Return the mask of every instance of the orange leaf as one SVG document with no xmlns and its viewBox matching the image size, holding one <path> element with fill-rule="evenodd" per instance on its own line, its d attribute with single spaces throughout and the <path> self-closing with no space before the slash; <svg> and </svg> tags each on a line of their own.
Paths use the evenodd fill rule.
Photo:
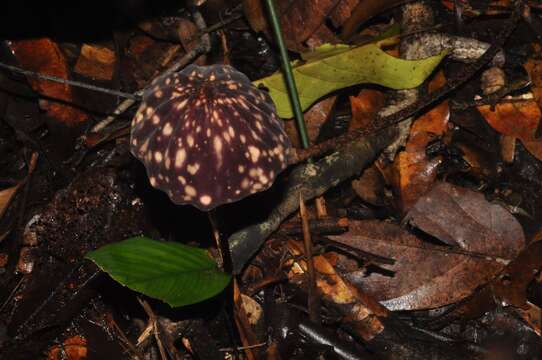
<svg viewBox="0 0 542 360">
<path fill-rule="evenodd" d="M 87 358 L 87 343 L 86 339 L 80 336 L 76 335 L 65 340 L 62 345 L 62 353 L 61 350 L 61 346 L 57 345 L 49 349 L 48 356 L 48 360 L 66 359 L 73 360 L 81 360 Z"/>
<path fill-rule="evenodd" d="M 437 176 L 437 168 L 441 161 L 440 157 L 429 160 L 426 156 L 425 151 L 426 146 L 437 137 L 442 136 L 446 131 L 448 127 L 448 122 L 450 114 L 448 101 L 444 101 L 436 106 L 426 113 L 415 120 L 411 128 L 410 135 L 404 151 L 398 154 L 395 159 L 393 169 L 396 174 L 394 183 L 395 191 L 399 194 L 400 202 L 400 207 L 403 211 L 407 211 L 415 204 L 418 199 L 430 189 Z M 435 90 L 446 84 L 446 78 L 441 70 L 431 81 L 428 87 L 429 93 Z"/>
<path fill-rule="evenodd" d="M 20 66 L 25 69 L 33 71 L 37 73 L 49 75 L 65 79 L 69 79 L 69 71 L 67 62 L 58 44 L 47 38 L 40 39 L 20 40 L 10 42 L 10 48 L 14 53 Z M 87 120 L 88 115 L 75 107 L 58 102 L 50 101 L 39 102 L 46 111 L 48 116 L 61 122 L 69 126 L 75 126 Z M 29 78 L 28 80 L 35 91 L 47 97 L 67 103 L 76 103 L 72 87 L 70 86 L 50 81 L 38 80 L 34 78 Z"/>
<path fill-rule="evenodd" d="M 355 97 L 351 96 L 350 99 L 352 114 L 352 119 L 348 130 L 353 130 L 359 128 L 366 128 L 375 118 L 378 112 L 384 105 L 384 94 L 380 91 L 368 89 L 364 89 Z"/>
<path fill-rule="evenodd" d="M 417 201 L 420 197 L 430 190 L 431 186 L 436 179 L 438 166 L 441 161 L 441 157 L 436 157 L 430 160 L 427 159 L 425 152 L 421 151 L 417 152 L 412 152 L 404 151 L 399 153 L 394 162 L 394 170 L 399 175 L 397 178 L 398 183 L 393 184 L 399 194 L 400 202 L 400 206 L 403 211 L 408 211 Z"/>
<path fill-rule="evenodd" d="M 505 103 L 497 104 L 493 111 L 489 105 L 479 106 L 478 109 L 487 122 L 497 131 L 504 135 L 513 136 L 528 141 L 534 139 L 534 134 L 538 126 L 540 118 L 542 115 L 539 107 L 534 100 L 518 103 Z"/>
</svg>

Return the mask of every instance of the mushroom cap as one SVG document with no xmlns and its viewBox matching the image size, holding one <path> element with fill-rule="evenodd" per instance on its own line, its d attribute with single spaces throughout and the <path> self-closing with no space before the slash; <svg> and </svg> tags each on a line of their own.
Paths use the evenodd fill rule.
<svg viewBox="0 0 542 360">
<path fill-rule="evenodd" d="M 142 102 L 132 122 L 131 128 L 130 147 L 132 154 L 145 165 L 151 185 L 167 193 L 175 204 L 191 204 L 202 210 L 209 210 L 223 204 L 237 201 L 254 193 L 268 189 L 278 174 L 287 167 L 287 159 L 291 144 L 270 97 L 266 92 L 255 87 L 244 74 L 227 65 L 196 66 L 190 65 L 180 72 L 156 79 L 144 92 Z"/>
</svg>

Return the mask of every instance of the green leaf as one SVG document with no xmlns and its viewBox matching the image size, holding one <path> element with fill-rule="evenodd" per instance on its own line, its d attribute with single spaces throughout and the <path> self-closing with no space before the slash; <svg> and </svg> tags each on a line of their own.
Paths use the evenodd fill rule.
<svg viewBox="0 0 542 360">
<path fill-rule="evenodd" d="M 370 44 L 359 47 L 351 47 L 344 45 L 331 45 L 327 44 L 308 54 L 303 54 L 304 63 L 293 62 L 293 71 L 296 82 L 303 111 L 321 97 L 339 89 L 362 83 L 373 83 L 396 89 L 404 89 L 417 87 L 431 74 L 446 54 L 445 50 L 438 55 L 424 59 L 414 61 L 401 59 L 388 55 L 375 44 Z M 292 118 L 293 114 L 286 86 L 281 71 L 270 76 L 253 82 L 255 86 L 262 85 L 267 87 L 274 102 L 279 116 L 283 118 Z"/>
<path fill-rule="evenodd" d="M 203 249 L 172 242 L 155 241 L 145 237 L 135 237 L 120 242 L 107 245 L 88 253 L 86 257 L 94 262 L 118 282 L 132 289 L 154 298 L 159 299 L 174 307 L 196 303 L 216 295 L 226 287 L 230 280 L 230 275 L 219 271 L 215 263 Z"/>
</svg>

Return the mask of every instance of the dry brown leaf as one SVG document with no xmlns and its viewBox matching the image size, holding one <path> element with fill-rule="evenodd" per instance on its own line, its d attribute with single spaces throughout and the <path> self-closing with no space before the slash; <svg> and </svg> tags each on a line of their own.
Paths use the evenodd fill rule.
<svg viewBox="0 0 542 360">
<path fill-rule="evenodd" d="M 70 360 L 81 360 L 86 359 L 88 355 L 87 340 L 81 336 L 77 335 L 67 339 L 63 342 L 62 346 L 58 345 L 53 346 L 49 349 L 47 359 L 50 360 L 64 359 L 66 358 Z"/>
<path fill-rule="evenodd" d="M 521 225 L 505 208 L 498 204 L 493 204 L 487 201 L 482 194 L 447 183 L 437 183 L 427 195 L 420 199 L 406 216 L 405 220 L 425 232 L 437 238 L 444 243 L 457 246 L 468 251 L 478 252 L 508 259 L 513 259 L 526 243 Z"/>
<path fill-rule="evenodd" d="M 318 136 L 322 126 L 327 119 L 336 101 L 336 96 L 332 96 L 318 102 L 305 112 L 304 119 L 306 124 L 310 142 L 314 144 Z M 284 122 L 286 131 L 292 143 L 295 147 L 300 148 L 301 146 L 299 138 L 299 134 L 294 120 Z"/>
<path fill-rule="evenodd" d="M 341 35 L 341 39 L 348 40 L 351 36 L 360 25 L 376 15 L 397 5 L 407 2 L 406 0 L 365 0 L 359 2 L 355 8 L 351 12 L 351 16 L 344 24 Z"/>
<path fill-rule="evenodd" d="M 110 81 L 113 77 L 116 59 L 114 51 L 104 46 L 88 44 L 82 44 L 81 51 L 74 68 L 74 72 L 93 79 L 105 81 Z"/>
<path fill-rule="evenodd" d="M 293 51 L 301 52 L 305 52 L 312 46 L 318 46 L 325 42 L 338 43 L 339 41 L 335 35 L 326 27 L 326 19 L 330 16 L 336 27 L 341 26 L 346 19 L 344 16 L 349 16 L 353 7 L 357 5 L 358 1 L 346 0 L 277 0 L 276 5 L 277 11 L 280 17 L 281 26 L 287 48 Z M 256 31 L 264 31 L 268 37 L 273 38 L 272 33 L 269 29 L 266 19 L 267 12 L 260 0 L 244 0 L 243 2 L 245 15 L 252 27 Z"/>
<path fill-rule="evenodd" d="M 366 202 L 373 205 L 380 206 L 384 205 L 384 182 L 382 176 L 377 167 L 373 165 L 363 171 L 362 175 L 357 179 L 352 181 L 352 188 L 361 199 Z"/>
<path fill-rule="evenodd" d="M 542 106 L 542 60 L 530 57 L 525 64 L 524 67 L 528 74 L 532 82 L 531 89 L 539 106 Z M 534 51 L 538 56 L 542 51 L 541 46 L 537 44 L 533 44 Z"/>
<path fill-rule="evenodd" d="M 538 105 L 535 101 L 526 101 L 524 102 L 511 103 L 511 102 L 497 104 L 493 110 L 489 105 L 479 106 L 478 109 L 487 122 L 497 131 L 504 135 L 517 137 L 522 140 L 534 140 L 534 134 L 538 126 L 542 114 Z"/>
<path fill-rule="evenodd" d="M 20 66 L 27 70 L 42 74 L 54 76 L 64 79 L 69 79 L 69 68 L 65 57 L 57 43 L 47 38 L 40 39 L 18 40 L 10 42 L 10 47 L 14 54 Z M 51 101 L 41 101 L 40 104 L 47 113 L 48 116 L 68 126 L 75 126 L 80 124 L 88 119 L 88 115 L 75 107 L 66 104 L 74 103 L 75 104 L 79 103 L 76 98 L 72 87 L 70 86 L 50 81 L 38 80 L 34 78 L 28 78 L 33 89 L 46 97 L 59 100 L 66 103 Z"/>
<path fill-rule="evenodd" d="M 448 127 L 448 122 L 450 114 L 448 102 L 444 101 L 414 121 L 410 133 L 405 149 L 396 156 L 393 166 L 393 185 L 395 193 L 399 195 L 399 207 L 405 212 L 409 210 L 423 194 L 427 192 L 436 179 L 438 167 L 441 161 L 441 157 L 436 157 L 432 159 L 427 158 L 425 150 L 428 144 L 445 133 Z M 447 82 L 441 70 L 432 80 L 429 85 L 429 91 L 431 92 L 441 87 Z"/>
<path fill-rule="evenodd" d="M 10 204 L 13 198 L 20 186 L 19 184 L 16 185 L 10 188 L 0 191 L 0 219 L 2 218 Z"/>
<path fill-rule="evenodd" d="M 424 194 L 429 190 L 436 179 L 438 167 L 443 159 L 440 155 L 430 160 L 426 156 L 425 151 L 418 151 L 414 152 L 402 151 L 396 157 L 393 164 L 393 168 L 395 175 L 393 185 L 398 196 L 399 200 L 399 208 L 404 212 L 408 211 L 418 200 Z"/>
<path fill-rule="evenodd" d="M 459 244 L 464 253 L 422 241 L 397 225 L 374 220 L 351 222 L 347 233 L 329 238 L 370 253 L 395 259 L 396 263 L 391 266 L 382 266 L 386 270 L 393 273 L 375 272 L 368 275 L 362 270 L 348 274 L 347 279 L 361 287 L 391 310 L 409 310 L 433 308 L 456 302 L 471 294 L 476 288 L 492 279 L 504 267 L 503 259 L 513 259 L 524 245 L 524 236 L 521 227 L 515 218 L 498 205 L 489 204 L 482 195 L 465 189 L 455 188 L 447 184 L 438 184 L 435 189 L 421 199 L 408 215 L 421 229 L 449 243 Z M 494 257 L 485 257 L 479 254 L 489 254 Z"/>
<path fill-rule="evenodd" d="M 350 96 L 350 100 L 352 115 L 352 119 L 349 126 L 349 131 L 360 128 L 365 128 L 374 121 L 378 112 L 384 105 L 385 96 L 383 92 L 377 90 L 367 89 L 363 89 L 356 97 Z"/>
</svg>

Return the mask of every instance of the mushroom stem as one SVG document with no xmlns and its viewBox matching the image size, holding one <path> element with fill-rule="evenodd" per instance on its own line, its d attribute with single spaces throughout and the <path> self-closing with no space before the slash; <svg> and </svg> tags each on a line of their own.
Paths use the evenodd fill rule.
<svg viewBox="0 0 542 360">
<path fill-rule="evenodd" d="M 217 248 L 220 257 L 218 262 L 220 269 L 226 272 L 232 272 L 232 261 L 230 251 L 226 241 L 221 241 L 222 238 L 219 225 L 219 221 L 215 209 L 214 209 L 207 212 L 208 218 L 212 229 L 213 235 Z"/>
</svg>

